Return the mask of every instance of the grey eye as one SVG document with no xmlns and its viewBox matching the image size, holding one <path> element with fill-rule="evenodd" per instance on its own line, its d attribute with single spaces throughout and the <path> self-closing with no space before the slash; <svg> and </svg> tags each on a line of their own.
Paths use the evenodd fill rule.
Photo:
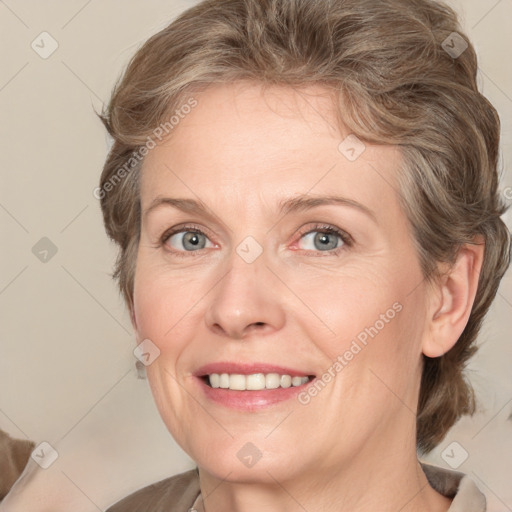
<svg viewBox="0 0 512 512">
<path fill-rule="evenodd" d="M 308 250 L 312 250 L 327 251 L 335 249 L 339 247 L 344 243 L 340 236 L 334 233 L 330 233 L 318 231 L 312 231 L 301 238 L 307 242 L 307 245 L 302 249 Z"/>
<path fill-rule="evenodd" d="M 183 232 L 176 233 L 169 237 L 168 242 L 173 248 L 179 251 L 185 250 L 186 251 L 192 251 L 201 249 L 205 248 L 207 243 L 208 239 L 203 233 L 194 232 L 190 231 L 181 231 Z"/>
</svg>

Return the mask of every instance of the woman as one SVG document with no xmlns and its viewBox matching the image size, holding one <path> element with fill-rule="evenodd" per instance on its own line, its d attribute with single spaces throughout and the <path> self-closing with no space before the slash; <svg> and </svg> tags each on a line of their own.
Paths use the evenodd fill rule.
<svg viewBox="0 0 512 512">
<path fill-rule="evenodd" d="M 474 412 L 473 392 L 461 372 L 475 350 L 476 335 L 510 261 L 510 235 L 500 217 L 505 209 L 498 194 L 499 117 L 476 86 L 477 59 L 451 8 L 430 0 L 331 0 L 313 3 L 299 0 L 211 0 L 196 5 L 146 42 L 133 58 L 101 118 L 114 140 L 96 193 L 101 202 L 107 233 L 120 247 L 115 273 L 130 312 L 137 340 L 136 355 L 143 361 L 159 412 L 171 434 L 197 464 L 197 469 L 142 489 L 111 507 L 109 511 L 299 511 L 485 511 L 485 498 L 468 476 L 419 463 L 416 453 L 432 450 L 461 415 Z"/>
</svg>

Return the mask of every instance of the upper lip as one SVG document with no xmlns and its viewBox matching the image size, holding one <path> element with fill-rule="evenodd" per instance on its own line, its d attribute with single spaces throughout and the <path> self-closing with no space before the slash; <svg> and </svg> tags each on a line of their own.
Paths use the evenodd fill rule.
<svg viewBox="0 0 512 512">
<path fill-rule="evenodd" d="M 219 362 L 215 362 L 201 366 L 195 373 L 196 376 L 201 377 L 215 373 L 220 374 L 224 373 L 231 374 L 237 374 L 248 375 L 260 373 L 268 374 L 269 373 L 277 373 L 282 375 L 299 376 L 308 376 L 313 375 L 312 372 L 266 363 L 253 363 Z"/>
</svg>

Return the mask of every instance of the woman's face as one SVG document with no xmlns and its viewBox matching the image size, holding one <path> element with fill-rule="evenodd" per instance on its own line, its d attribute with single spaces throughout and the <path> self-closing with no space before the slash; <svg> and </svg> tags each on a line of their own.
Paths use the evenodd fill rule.
<svg viewBox="0 0 512 512">
<path fill-rule="evenodd" d="M 160 413 L 173 437 L 201 468 L 219 478 L 283 481 L 308 473 L 320 474 L 374 457 L 391 456 L 404 449 L 415 453 L 415 410 L 421 370 L 421 344 L 428 331 L 426 320 L 427 290 L 406 218 L 398 202 L 397 169 L 401 162 L 397 148 L 362 144 L 337 129 L 332 104 L 324 90 L 315 86 L 297 92 L 285 87 L 274 87 L 263 94 L 257 84 L 216 85 L 195 96 L 198 104 L 175 125 L 170 139 L 147 154 L 141 177 L 142 222 L 134 291 L 134 318 L 138 342 L 148 339 L 160 352 L 154 349 L 146 373 Z M 304 384 L 293 386 L 308 376 L 316 377 Z"/>
</svg>

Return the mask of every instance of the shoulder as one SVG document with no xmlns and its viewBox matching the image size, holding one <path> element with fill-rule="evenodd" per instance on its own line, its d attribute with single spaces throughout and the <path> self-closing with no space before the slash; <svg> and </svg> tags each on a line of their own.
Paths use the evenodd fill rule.
<svg viewBox="0 0 512 512">
<path fill-rule="evenodd" d="M 142 488 L 108 508 L 105 512 L 187 512 L 191 506 L 199 492 L 199 481 L 197 469 L 193 469 Z"/>
<path fill-rule="evenodd" d="M 448 512 L 454 512 L 462 510 L 466 512 L 486 512 L 486 500 L 485 496 L 478 488 L 474 481 L 468 476 L 463 473 L 446 469 L 425 463 L 421 463 L 424 472 L 431 486 L 441 494 L 449 498 L 453 498 L 452 504 Z"/>
</svg>

